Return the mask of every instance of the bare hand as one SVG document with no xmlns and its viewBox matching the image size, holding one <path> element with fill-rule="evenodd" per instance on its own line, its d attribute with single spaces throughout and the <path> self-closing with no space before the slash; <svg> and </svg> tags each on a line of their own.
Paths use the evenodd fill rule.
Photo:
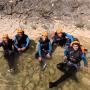
<svg viewBox="0 0 90 90">
<path fill-rule="evenodd" d="M 67 61 L 67 56 L 64 56 L 64 61 Z"/>
<path fill-rule="evenodd" d="M 21 48 L 16 49 L 20 52 L 21 50 Z"/>
<path fill-rule="evenodd" d="M 41 61 L 42 61 L 42 57 L 39 57 L 38 60 Z"/>
<path fill-rule="evenodd" d="M 25 51 L 26 48 L 21 48 L 22 51 Z"/>
</svg>

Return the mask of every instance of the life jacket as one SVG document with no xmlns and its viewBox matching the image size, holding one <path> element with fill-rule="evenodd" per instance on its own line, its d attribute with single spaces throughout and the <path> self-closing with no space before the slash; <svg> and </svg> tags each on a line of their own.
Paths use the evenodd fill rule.
<svg viewBox="0 0 90 90">
<path fill-rule="evenodd" d="M 87 49 L 83 46 L 81 44 L 81 49 L 84 54 L 88 53 L 87 52 Z"/>
<path fill-rule="evenodd" d="M 54 39 L 56 42 L 57 44 L 58 42 L 60 46 L 64 46 L 67 42 L 70 42 L 70 39 L 66 38 L 66 33 L 63 32 L 62 35 L 62 37 L 59 37 L 56 31 L 54 38 Z"/>
<path fill-rule="evenodd" d="M 23 44 L 26 44 L 26 39 L 29 37 L 27 35 L 23 34 L 21 38 L 19 35 L 16 35 L 16 44 L 19 46 L 17 47 L 22 47 Z"/>
<path fill-rule="evenodd" d="M 80 63 L 81 59 L 82 51 L 83 50 L 79 49 L 76 51 L 75 52 L 71 46 L 69 49 L 68 58 L 68 60 L 75 64 L 76 64 Z"/>
<path fill-rule="evenodd" d="M 5 41 L 2 41 L 2 46 L 4 50 L 5 51 L 12 50 L 12 45 L 14 45 L 14 43 L 12 39 L 9 39 L 7 44 L 6 42 L 5 44 Z"/>
<path fill-rule="evenodd" d="M 49 50 L 49 44 L 50 40 L 47 38 L 44 42 L 41 37 L 39 41 L 40 42 L 41 50 Z"/>
</svg>

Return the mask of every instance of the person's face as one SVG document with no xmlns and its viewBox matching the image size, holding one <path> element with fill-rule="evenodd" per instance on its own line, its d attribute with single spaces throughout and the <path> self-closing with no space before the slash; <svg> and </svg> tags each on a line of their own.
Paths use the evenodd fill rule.
<svg viewBox="0 0 90 90">
<path fill-rule="evenodd" d="M 24 33 L 20 32 L 18 34 L 21 38 L 23 34 Z"/>
<path fill-rule="evenodd" d="M 74 43 L 73 48 L 75 51 L 79 49 L 79 46 L 75 44 Z"/>
<path fill-rule="evenodd" d="M 47 37 L 48 36 L 42 36 L 43 41 L 45 41 Z"/>
<path fill-rule="evenodd" d="M 61 37 L 62 37 L 62 33 L 58 33 L 58 36 Z"/>
</svg>

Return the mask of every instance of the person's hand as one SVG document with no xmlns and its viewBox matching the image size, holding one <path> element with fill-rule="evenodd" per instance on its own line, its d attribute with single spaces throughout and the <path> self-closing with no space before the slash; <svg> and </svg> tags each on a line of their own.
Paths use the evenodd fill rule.
<svg viewBox="0 0 90 90">
<path fill-rule="evenodd" d="M 21 48 L 16 49 L 20 52 L 21 50 Z"/>
<path fill-rule="evenodd" d="M 67 56 L 64 56 L 63 60 L 64 58 L 64 61 L 67 61 Z"/>
<path fill-rule="evenodd" d="M 38 60 L 41 61 L 42 61 L 42 57 L 39 57 Z"/>
<path fill-rule="evenodd" d="M 45 56 L 48 58 L 51 58 L 51 55 L 49 53 Z"/>
<path fill-rule="evenodd" d="M 26 48 L 21 48 L 22 51 L 25 51 Z"/>
</svg>

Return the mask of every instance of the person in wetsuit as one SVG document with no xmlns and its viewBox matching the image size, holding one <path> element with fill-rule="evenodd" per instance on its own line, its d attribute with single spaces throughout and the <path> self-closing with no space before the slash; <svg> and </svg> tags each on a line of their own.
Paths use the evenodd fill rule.
<svg viewBox="0 0 90 90">
<path fill-rule="evenodd" d="M 22 52 L 26 50 L 29 46 L 30 45 L 30 41 L 29 37 L 25 34 L 23 29 L 22 28 L 18 28 L 17 30 L 16 28 L 17 33 L 14 38 L 14 45 L 18 52 Z"/>
<path fill-rule="evenodd" d="M 64 56 L 65 54 L 64 58 L 64 62 L 57 64 L 57 68 L 64 73 L 59 79 L 53 82 L 49 82 L 49 88 L 51 88 L 55 87 L 59 84 L 66 80 L 73 75 L 75 75 L 75 73 L 76 73 L 78 68 L 80 65 L 81 60 L 83 60 L 84 64 L 84 66 L 88 67 L 87 66 L 87 61 L 84 55 L 84 54 L 81 49 L 80 44 L 78 41 L 75 41 L 71 43 L 71 47 L 69 47 L 66 51 L 65 49 Z"/>
<path fill-rule="evenodd" d="M 48 37 L 48 33 L 46 31 L 44 32 L 43 32 L 41 37 L 40 38 L 38 42 L 38 50 L 36 54 L 35 55 L 36 59 L 38 59 L 41 65 L 41 67 L 44 69 L 46 66 L 45 60 L 43 59 L 48 58 L 50 59 L 51 58 L 52 48 L 51 43 Z M 44 67 L 42 67 L 42 66 L 43 66 Z"/>
<path fill-rule="evenodd" d="M 69 44 L 74 41 L 74 37 L 70 34 L 63 32 L 63 30 L 59 28 L 60 29 L 55 30 L 57 31 L 55 32 L 51 35 L 52 42 L 52 45 L 53 49 L 57 47 L 56 46 L 60 45 L 58 46 L 62 47 L 67 48 L 71 45 Z"/>
<path fill-rule="evenodd" d="M 4 56 L 4 57 L 8 63 L 9 69 L 9 70 L 7 71 L 12 72 L 15 70 L 15 52 L 14 41 L 13 40 L 9 38 L 8 34 L 3 34 L 2 39 L 0 42 L 0 47 L 3 47 L 4 52 L 3 50 Z"/>
</svg>

